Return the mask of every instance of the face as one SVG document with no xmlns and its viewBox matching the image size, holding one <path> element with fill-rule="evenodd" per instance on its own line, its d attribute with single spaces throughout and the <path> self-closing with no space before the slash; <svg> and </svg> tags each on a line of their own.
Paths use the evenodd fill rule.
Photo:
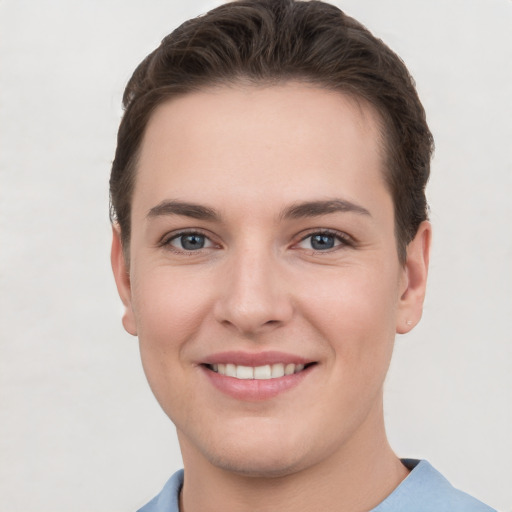
<svg viewBox="0 0 512 512">
<path fill-rule="evenodd" d="M 378 438 L 382 427 L 382 388 L 396 332 L 407 332 L 420 318 L 426 272 L 429 227 L 425 223 L 411 244 L 405 266 L 398 263 L 392 199 L 383 179 L 383 157 L 377 115 L 371 108 L 344 95 L 296 83 L 280 86 L 219 88 L 186 95 L 159 106 L 151 118 L 142 144 L 133 199 L 129 270 L 125 264 L 115 230 L 112 261 L 120 294 L 126 307 L 124 327 L 139 338 L 143 367 L 158 402 L 176 425 L 185 460 L 251 475 L 283 475 L 351 454 Z"/>
</svg>

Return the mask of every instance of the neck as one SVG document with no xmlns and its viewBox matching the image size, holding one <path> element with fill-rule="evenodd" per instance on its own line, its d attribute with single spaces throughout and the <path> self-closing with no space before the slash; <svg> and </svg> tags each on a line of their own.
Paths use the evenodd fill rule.
<svg viewBox="0 0 512 512">
<path fill-rule="evenodd" d="M 389 495 L 407 475 L 408 471 L 392 451 L 387 441 L 382 416 L 382 408 L 374 419 L 372 413 L 354 436 L 329 457 L 310 466 L 276 477 L 258 477 L 242 475 L 214 466 L 192 450 L 180 435 L 185 471 L 185 481 L 180 497 L 180 512 L 212 512 L 220 510 L 224 512 L 296 512 L 316 510 L 330 511 L 359 512 L 371 510 Z"/>
</svg>

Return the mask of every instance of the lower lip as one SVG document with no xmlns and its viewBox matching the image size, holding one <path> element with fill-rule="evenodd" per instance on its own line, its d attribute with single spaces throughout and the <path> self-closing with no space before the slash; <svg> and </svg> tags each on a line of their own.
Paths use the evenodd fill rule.
<svg viewBox="0 0 512 512">
<path fill-rule="evenodd" d="M 213 371 L 205 366 L 200 367 L 213 385 L 219 390 L 225 394 L 236 399 L 246 401 L 260 401 L 270 399 L 295 387 L 300 384 L 316 365 L 312 365 L 299 372 L 294 374 L 272 379 L 239 379 L 223 375 Z"/>
</svg>

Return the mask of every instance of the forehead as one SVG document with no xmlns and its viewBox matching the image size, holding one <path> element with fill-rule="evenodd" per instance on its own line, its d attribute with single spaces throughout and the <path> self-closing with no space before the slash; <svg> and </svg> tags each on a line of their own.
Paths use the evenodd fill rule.
<svg viewBox="0 0 512 512">
<path fill-rule="evenodd" d="M 274 183 L 282 196 L 286 192 L 292 200 L 302 200 L 301 194 L 325 195 L 327 189 L 338 187 L 340 175 L 344 175 L 347 181 L 366 182 L 367 186 L 383 185 L 383 161 L 379 117 L 375 110 L 364 102 L 342 93 L 298 83 L 270 87 L 256 86 L 217 87 L 176 97 L 160 105 L 153 114 L 147 126 L 139 157 L 134 200 L 142 196 L 155 203 L 166 194 L 181 195 L 190 193 L 191 183 L 195 183 L 195 199 L 207 201 L 218 188 L 229 189 L 235 197 L 238 192 L 259 194 L 265 184 Z"/>
</svg>

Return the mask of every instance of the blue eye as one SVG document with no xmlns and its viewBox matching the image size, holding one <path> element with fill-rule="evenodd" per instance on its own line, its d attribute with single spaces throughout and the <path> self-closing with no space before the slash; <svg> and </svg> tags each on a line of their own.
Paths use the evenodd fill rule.
<svg viewBox="0 0 512 512">
<path fill-rule="evenodd" d="M 303 238 L 297 246 L 303 249 L 312 249 L 315 251 L 327 251 L 343 245 L 350 245 L 350 242 L 342 234 L 338 234 L 327 232 L 316 232 L 318 233 L 313 233 Z"/>
<path fill-rule="evenodd" d="M 310 237 L 311 243 L 311 247 L 315 250 L 323 250 L 330 249 L 334 247 L 336 242 L 336 239 L 334 235 L 324 234 L 315 234 Z"/>
<path fill-rule="evenodd" d="M 205 248 L 212 247 L 212 242 L 204 235 L 200 233 L 183 233 L 176 236 L 169 240 L 168 244 L 177 249 L 187 251 L 196 251 Z"/>
</svg>

